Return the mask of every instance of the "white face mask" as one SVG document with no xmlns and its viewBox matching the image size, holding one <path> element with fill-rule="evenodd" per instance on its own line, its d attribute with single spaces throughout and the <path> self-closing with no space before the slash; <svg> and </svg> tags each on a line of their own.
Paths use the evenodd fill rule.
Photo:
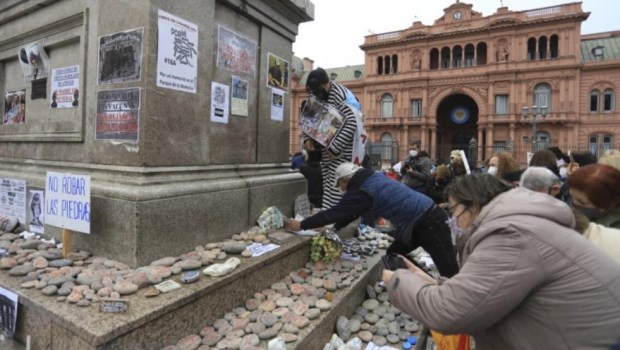
<svg viewBox="0 0 620 350">
<path fill-rule="evenodd" d="M 417 156 L 418 152 L 417 150 L 410 150 L 409 153 L 410 156 L 413 157 Z"/>
<path fill-rule="evenodd" d="M 490 166 L 488 170 L 488 174 L 495 176 L 497 175 L 498 169 L 496 166 Z"/>
</svg>

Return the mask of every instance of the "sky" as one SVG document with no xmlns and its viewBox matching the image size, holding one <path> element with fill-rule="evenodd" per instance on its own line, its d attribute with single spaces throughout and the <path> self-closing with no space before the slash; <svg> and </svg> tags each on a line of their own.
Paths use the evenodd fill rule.
<svg viewBox="0 0 620 350">
<path fill-rule="evenodd" d="M 359 47 L 364 41 L 364 36 L 402 30 L 411 26 L 414 21 L 420 21 L 425 25 L 432 25 L 434 21 L 443 15 L 443 10 L 453 4 L 456 0 L 307 0 L 315 5 L 314 21 L 301 23 L 299 27 L 299 32 L 293 45 L 294 55 L 301 58 L 307 57 L 314 60 L 314 67 L 331 68 L 364 64 L 364 53 Z M 581 26 L 582 34 L 586 34 L 620 30 L 620 22 L 618 18 L 620 11 L 620 0 L 582 0 L 582 8 L 584 12 L 591 12 L 590 16 Z M 473 4 L 473 10 L 480 12 L 486 17 L 494 13 L 502 4 L 515 12 L 574 2 L 569 0 L 466 0 L 461 2 Z"/>
</svg>

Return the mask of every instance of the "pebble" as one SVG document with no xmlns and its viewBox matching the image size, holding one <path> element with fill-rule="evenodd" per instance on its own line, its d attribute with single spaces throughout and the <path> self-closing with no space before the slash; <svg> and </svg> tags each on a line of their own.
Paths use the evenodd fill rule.
<svg viewBox="0 0 620 350">
<path fill-rule="evenodd" d="M 202 339 L 199 335 L 193 334 L 181 338 L 176 345 L 179 349 L 180 350 L 194 350 L 198 348 L 201 344 L 202 343 Z"/>
<path fill-rule="evenodd" d="M 379 302 L 377 300 L 373 299 L 367 299 L 362 303 L 362 307 L 367 310 L 371 311 L 375 309 L 379 306 Z"/>
<path fill-rule="evenodd" d="M 313 320 L 319 317 L 322 311 L 317 308 L 311 308 L 306 311 L 305 315 L 308 319 Z"/>
<path fill-rule="evenodd" d="M 404 329 L 409 332 L 416 332 L 419 330 L 419 326 L 417 323 L 413 322 L 408 322 L 407 324 L 406 322 Z"/>
<path fill-rule="evenodd" d="M 79 306 L 82 307 L 86 307 L 90 306 L 91 302 L 89 300 L 85 299 L 82 299 L 77 302 L 78 307 Z"/>
<path fill-rule="evenodd" d="M 241 340 L 240 347 L 242 349 L 244 349 L 249 346 L 258 346 L 260 343 L 260 338 L 255 334 L 249 334 L 244 336 Z"/>
<path fill-rule="evenodd" d="M 387 344 L 387 341 L 385 337 L 376 335 L 372 337 L 372 342 L 376 345 L 381 347 Z"/>
<path fill-rule="evenodd" d="M 30 265 L 17 265 L 9 270 L 9 274 L 12 276 L 23 276 L 37 269 L 34 266 Z"/>
<path fill-rule="evenodd" d="M 299 328 L 289 323 L 286 323 L 283 327 L 283 332 L 295 334 L 299 333 Z"/>
<path fill-rule="evenodd" d="M 53 260 L 49 262 L 48 266 L 53 267 L 59 268 L 67 266 L 71 266 L 73 263 L 73 261 L 69 259 L 56 259 L 58 260 Z"/>
<path fill-rule="evenodd" d="M 281 308 L 277 308 L 271 312 L 274 315 L 279 318 L 281 318 L 283 317 L 290 312 L 291 312 L 289 308 L 285 307 L 279 307 Z"/>
<path fill-rule="evenodd" d="M 11 269 L 15 267 L 18 263 L 16 259 L 12 257 L 4 257 L 0 259 L 0 268 L 3 269 Z"/>
<path fill-rule="evenodd" d="M 273 338 L 278 335 L 278 331 L 273 328 L 268 328 L 258 334 L 258 336 L 261 340 L 265 340 Z"/>
<path fill-rule="evenodd" d="M 299 335 L 290 333 L 283 332 L 279 334 L 278 337 L 282 338 L 286 343 L 289 343 L 294 342 L 298 340 L 298 336 Z"/>
<path fill-rule="evenodd" d="M 180 261 L 176 263 L 176 266 L 180 267 L 183 271 L 187 271 L 194 270 L 198 269 L 202 267 L 202 261 L 199 260 L 190 259 L 186 260 Z"/>
<path fill-rule="evenodd" d="M 282 297 L 277 300 L 276 301 L 276 305 L 280 307 L 287 307 L 293 304 L 293 300 L 291 298 L 287 297 Z M 303 312 L 302 313 L 303 315 Z"/>
<path fill-rule="evenodd" d="M 258 299 L 252 298 L 248 298 L 245 303 L 245 307 L 248 311 L 252 311 L 257 310 L 261 303 Z"/>
<path fill-rule="evenodd" d="M 337 282 L 331 279 L 327 279 L 325 280 L 324 281 L 324 288 L 328 291 L 333 292 L 337 290 Z"/>
<path fill-rule="evenodd" d="M 20 287 L 25 289 L 34 288 L 34 287 L 38 281 L 36 280 L 30 280 L 32 281 L 28 281 L 21 284 Z"/>
<path fill-rule="evenodd" d="M 150 263 L 150 266 L 162 266 L 169 267 L 173 265 L 177 260 L 177 258 L 175 257 L 165 257 L 154 261 Z"/>
<path fill-rule="evenodd" d="M 379 316 L 376 314 L 372 313 L 368 313 L 364 318 L 365 321 L 371 324 L 375 324 L 379 319 Z"/>
<path fill-rule="evenodd" d="M 54 285 L 50 285 L 45 287 L 40 291 L 45 295 L 51 296 L 56 294 L 58 290 L 58 287 Z"/>
<path fill-rule="evenodd" d="M 258 321 L 263 324 L 267 327 L 270 327 L 277 323 L 278 319 L 279 318 L 270 313 L 265 313 L 259 317 Z"/>
<path fill-rule="evenodd" d="M 343 317 L 342 315 L 338 317 L 336 324 L 336 329 L 338 336 L 344 340 L 348 340 L 351 335 L 351 329 L 349 320 L 344 316 Z"/>
<path fill-rule="evenodd" d="M 371 332 L 367 331 L 363 330 L 365 331 L 361 331 L 358 333 L 358 337 L 363 341 L 367 343 L 371 341 L 373 337 L 373 335 Z"/>
<path fill-rule="evenodd" d="M 135 293 L 138 289 L 138 286 L 135 284 L 127 281 L 123 281 L 125 282 L 118 283 L 114 285 L 113 290 L 119 294 L 122 295 L 127 295 Z"/>
<path fill-rule="evenodd" d="M 265 312 L 269 312 L 273 311 L 276 307 L 276 305 L 274 301 L 270 300 L 266 300 L 259 305 L 258 309 Z"/>
<path fill-rule="evenodd" d="M 316 302 L 316 306 L 319 310 L 324 311 L 331 309 L 332 305 L 331 302 L 328 301 L 324 299 L 321 299 Z"/>
<path fill-rule="evenodd" d="M 247 246 L 245 243 L 241 242 L 236 242 L 232 243 L 227 243 L 222 246 L 222 251 L 228 254 L 240 254 L 245 250 Z"/>
<path fill-rule="evenodd" d="M 395 344 L 400 342 L 400 339 L 398 335 L 394 334 L 390 334 L 386 336 L 388 342 L 392 344 Z"/>
<path fill-rule="evenodd" d="M 76 303 L 80 300 L 83 299 L 83 295 L 79 291 L 75 290 L 71 292 L 71 294 L 67 297 L 67 301 L 71 303 Z"/>
<path fill-rule="evenodd" d="M 202 332 L 201 330 L 201 335 L 203 336 L 202 340 L 202 344 L 209 346 L 213 346 L 217 344 L 222 338 L 222 335 L 221 335 L 215 331 L 210 332 L 203 334 L 204 328 Z"/>
<path fill-rule="evenodd" d="M 291 319 L 291 324 L 300 329 L 304 328 L 308 325 L 310 321 L 308 317 L 302 316 L 294 316 L 292 320 Z"/>
</svg>

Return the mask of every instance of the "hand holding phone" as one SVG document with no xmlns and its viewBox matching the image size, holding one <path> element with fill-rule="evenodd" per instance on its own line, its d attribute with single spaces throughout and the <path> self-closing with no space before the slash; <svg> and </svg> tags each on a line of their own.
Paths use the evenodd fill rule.
<svg viewBox="0 0 620 350">
<path fill-rule="evenodd" d="M 384 265 L 385 269 L 389 270 L 394 271 L 398 269 L 407 269 L 407 267 L 401 257 L 397 255 L 392 253 L 389 253 L 383 256 L 382 257 L 382 261 Z"/>
</svg>

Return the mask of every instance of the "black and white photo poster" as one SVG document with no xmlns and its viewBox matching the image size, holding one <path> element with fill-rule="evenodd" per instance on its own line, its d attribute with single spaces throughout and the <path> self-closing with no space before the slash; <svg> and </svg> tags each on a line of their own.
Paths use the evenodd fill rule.
<svg viewBox="0 0 620 350">
<path fill-rule="evenodd" d="M 2 334 L 10 338 L 13 338 L 16 328 L 16 324 L 18 304 L 18 295 L 4 288 L 0 287 L 0 330 Z"/>
<path fill-rule="evenodd" d="M 29 190 L 29 203 L 28 207 L 30 214 L 29 231 L 37 233 L 44 233 L 44 226 L 45 218 L 44 220 L 45 212 L 44 205 L 45 201 L 44 196 L 44 191 Z"/>
<path fill-rule="evenodd" d="M 227 85 L 215 82 L 212 82 L 211 91 L 211 113 L 210 120 L 213 122 L 228 124 L 229 104 L 229 86 Z"/>
<path fill-rule="evenodd" d="M 120 82 L 140 80 L 141 74 L 142 49 L 143 45 L 143 28 L 139 28 L 116 33 L 106 36 L 99 37 L 98 83 L 116 83 Z"/>
</svg>

